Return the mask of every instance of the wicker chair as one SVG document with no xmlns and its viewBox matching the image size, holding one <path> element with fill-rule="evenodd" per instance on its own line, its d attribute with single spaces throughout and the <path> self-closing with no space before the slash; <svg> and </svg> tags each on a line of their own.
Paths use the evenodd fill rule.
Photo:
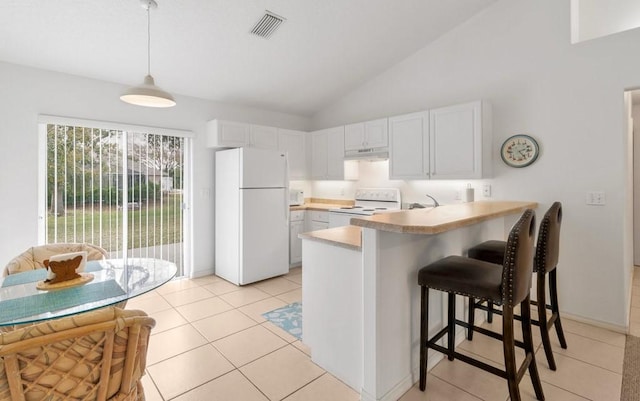
<svg viewBox="0 0 640 401">
<path fill-rule="evenodd" d="M 115 401 L 144 400 L 144 392 L 140 380 L 145 371 L 147 349 L 150 332 L 156 322 L 143 312 L 136 310 L 127 310 L 111 307 L 87 313 L 29 326 L 10 332 L 0 334 L 0 400 L 27 401 L 43 400 L 52 401 L 60 400 Z"/>
<path fill-rule="evenodd" d="M 3 272 L 3 276 L 40 268 L 45 268 L 43 261 L 54 255 L 73 252 L 87 251 L 87 260 L 98 260 L 109 257 L 107 251 L 98 246 L 86 243 L 57 243 L 31 247 L 27 250 L 10 261 L 6 266 Z"/>
<path fill-rule="evenodd" d="M 56 243 L 31 247 L 10 261 L 4 268 L 3 275 L 5 277 L 9 275 L 41 268 L 44 269 L 44 261 L 55 255 L 66 253 L 85 251 L 87 252 L 87 260 L 101 260 L 108 257 L 107 251 L 99 246 L 87 243 Z M 0 327 L 0 332 L 7 332 L 12 331 L 18 328 L 31 325 L 30 323 L 11 326 L 4 326 Z M 113 305 L 124 310 L 127 304 L 126 300 Z"/>
</svg>

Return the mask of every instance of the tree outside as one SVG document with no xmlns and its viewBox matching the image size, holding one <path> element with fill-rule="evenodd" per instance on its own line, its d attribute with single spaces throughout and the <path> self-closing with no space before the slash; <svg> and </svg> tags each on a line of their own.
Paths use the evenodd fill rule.
<svg viewBox="0 0 640 401">
<path fill-rule="evenodd" d="M 114 252 L 121 248 L 124 211 L 126 207 L 128 218 L 128 250 L 182 242 L 183 166 L 184 139 L 176 137 L 50 124 L 47 129 L 47 205 L 50 212 L 47 221 L 47 242 L 92 242 Z"/>
</svg>

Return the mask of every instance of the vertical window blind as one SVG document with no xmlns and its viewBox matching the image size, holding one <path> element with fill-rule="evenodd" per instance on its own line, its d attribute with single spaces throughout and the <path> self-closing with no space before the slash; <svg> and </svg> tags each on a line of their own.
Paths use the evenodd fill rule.
<svg viewBox="0 0 640 401">
<path fill-rule="evenodd" d="M 181 273 L 184 264 L 185 152 L 190 138 L 129 130 L 64 124 L 48 123 L 46 127 L 46 178 L 43 190 L 46 195 L 45 243 L 76 242 L 89 242 L 105 248 L 112 257 L 147 257 L 171 260 L 177 264 Z"/>
</svg>

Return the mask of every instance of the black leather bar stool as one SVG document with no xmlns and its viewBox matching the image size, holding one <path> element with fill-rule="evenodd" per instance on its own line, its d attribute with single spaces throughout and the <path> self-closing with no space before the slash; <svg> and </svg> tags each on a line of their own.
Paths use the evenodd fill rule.
<svg viewBox="0 0 640 401">
<path fill-rule="evenodd" d="M 535 232 L 535 213 L 531 210 L 526 210 L 510 232 L 506 246 L 506 255 L 502 266 L 474 259 L 458 256 L 449 256 L 420 269 L 418 276 L 418 282 L 421 287 L 421 321 L 420 388 L 423 392 L 426 387 L 427 349 L 431 348 L 447 355 L 449 360 L 457 359 L 507 379 L 509 392 L 512 401 L 520 401 L 519 383 L 528 369 L 536 395 L 538 400 L 545 400 L 536 364 L 531 331 L 529 297 L 533 265 L 533 248 Z M 500 369 L 455 351 L 455 325 L 462 326 L 503 341 L 505 369 Z M 455 313 L 456 294 L 477 299 L 487 300 L 503 306 L 503 327 L 502 334 L 481 328 L 456 319 Z M 448 325 L 429 340 L 428 333 L 429 289 L 434 289 L 448 293 Z M 522 321 L 523 343 L 516 342 L 514 334 L 513 308 L 519 304 L 522 310 Z M 516 344 L 525 349 L 525 359 L 520 367 L 516 367 L 515 350 Z M 446 348 L 436 343 L 447 334 L 448 345 Z"/>
<path fill-rule="evenodd" d="M 544 215 L 540 225 L 534 259 L 533 271 L 537 274 L 537 301 L 531 301 L 532 304 L 537 305 L 538 319 L 532 319 L 532 324 L 539 326 L 546 357 L 550 369 L 556 371 L 556 366 L 550 340 L 549 331 L 554 325 L 562 349 L 568 348 L 562 328 L 558 305 L 556 268 L 559 257 L 559 241 L 562 216 L 562 206 L 560 202 L 555 202 Z M 502 264 L 505 257 L 506 242 L 493 240 L 484 242 L 468 250 L 468 257 L 492 263 Z M 488 321 L 492 322 L 492 313 L 502 313 L 490 303 L 485 307 L 482 300 L 475 302 L 471 298 L 469 304 L 469 322 L 473 323 L 475 307 L 488 311 Z M 549 283 L 550 305 L 546 300 L 546 286 L 547 272 Z M 473 331 L 468 331 L 468 340 L 472 339 Z M 547 319 L 547 310 L 551 310 L 551 316 Z M 516 314 L 515 318 L 520 319 Z"/>
</svg>

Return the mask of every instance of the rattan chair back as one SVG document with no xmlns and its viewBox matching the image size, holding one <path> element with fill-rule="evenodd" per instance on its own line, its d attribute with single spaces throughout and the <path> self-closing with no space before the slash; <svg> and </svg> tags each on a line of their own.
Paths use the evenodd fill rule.
<svg viewBox="0 0 640 401">
<path fill-rule="evenodd" d="M 13 331 L 0 334 L 0 400 L 24 401 L 61 400 L 105 401 L 144 400 L 144 393 L 140 380 L 144 373 L 150 332 L 156 322 L 140 310 L 124 310 L 114 307 L 110 307 L 74 316 L 27 326 Z"/>
</svg>

